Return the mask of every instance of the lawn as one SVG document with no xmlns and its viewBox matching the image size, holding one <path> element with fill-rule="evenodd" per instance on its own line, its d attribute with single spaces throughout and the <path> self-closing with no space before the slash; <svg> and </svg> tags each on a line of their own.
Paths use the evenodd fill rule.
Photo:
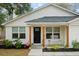
<svg viewBox="0 0 79 59">
<path fill-rule="evenodd" d="M 0 49 L 0 56 L 27 56 L 30 50 L 31 49 Z"/>
<path fill-rule="evenodd" d="M 62 48 L 64 46 L 62 45 L 57 44 L 53 44 L 48 46 L 51 48 Z"/>
</svg>

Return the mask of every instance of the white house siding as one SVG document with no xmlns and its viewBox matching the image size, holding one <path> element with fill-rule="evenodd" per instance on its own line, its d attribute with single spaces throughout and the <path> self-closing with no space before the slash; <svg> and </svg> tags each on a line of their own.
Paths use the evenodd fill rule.
<svg viewBox="0 0 79 59">
<path fill-rule="evenodd" d="M 7 26 L 5 29 L 6 29 L 6 36 L 5 34 L 6 38 L 7 39 L 12 39 L 12 27 Z"/>
<path fill-rule="evenodd" d="M 0 38 L 1 40 L 5 38 L 5 28 L 1 29 L 0 27 Z"/>
<path fill-rule="evenodd" d="M 28 15 L 24 17 L 20 18 L 19 19 L 9 23 L 5 25 L 6 29 L 6 39 L 12 39 L 11 36 L 12 38 L 11 34 L 12 36 L 12 31 L 11 31 L 13 26 L 26 26 L 27 27 L 27 24 L 24 22 L 31 20 L 42 17 L 47 16 L 75 16 L 73 14 L 65 11 L 56 7 L 50 6 L 49 7 L 43 8 Z M 28 28 L 25 29 L 27 29 L 26 32 L 27 34 L 28 32 L 27 36 L 26 34 L 26 39 L 25 39 L 21 41 L 25 42 L 25 40 L 29 39 L 28 36 L 29 35 L 28 30 Z M 33 42 L 33 39 L 32 40 Z"/>
<path fill-rule="evenodd" d="M 71 48 L 72 46 L 72 41 L 75 40 L 79 41 L 79 19 L 75 21 L 70 23 L 69 26 L 69 44 Z"/>
</svg>

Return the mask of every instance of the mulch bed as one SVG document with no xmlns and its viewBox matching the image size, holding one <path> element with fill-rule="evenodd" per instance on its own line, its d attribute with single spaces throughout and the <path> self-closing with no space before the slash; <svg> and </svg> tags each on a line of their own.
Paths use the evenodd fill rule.
<svg viewBox="0 0 79 59">
<path fill-rule="evenodd" d="M 4 46 L 6 45 L 0 45 L 0 49 L 27 49 L 29 48 L 29 46 L 25 47 L 17 48 L 14 46 L 7 48 Z"/>
<path fill-rule="evenodd" d="M 30 50 L 31 49 L 0 49 L 0 56 L 27 56 Z"/>
<path fill-rule="evenodd" d="M 60 48 L 56 49 L 52 48 L 45 48 L 41 51 L 46 52 L 74 52 L 79 51 L 79 48 Z"/>
</svg>

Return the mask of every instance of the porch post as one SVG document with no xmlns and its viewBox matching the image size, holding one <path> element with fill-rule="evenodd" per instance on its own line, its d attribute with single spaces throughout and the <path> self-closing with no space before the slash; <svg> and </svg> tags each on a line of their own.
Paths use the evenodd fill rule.
<svg viewBox="0 0 79 59">
<path fill-rule="evenodd" d="M 45 48 L 45 26 L 42 25 L 41 28 L 42 40 L 42 47 Z"/>
<path fill-rule="evenodd" d="M 32 32 L 33 26 L 29 26 L 29 36 L 30 46 L 31 48 L 32 41 L 31 43 L 32 39 Z"/>
<path fill-rule="evenodd" d="M 70 27 L 66 26 L 66 37 L 67 37 L 66 42 L 66 46 L 68 49 L 69 45 L 69 28 Z"/>
</svg>

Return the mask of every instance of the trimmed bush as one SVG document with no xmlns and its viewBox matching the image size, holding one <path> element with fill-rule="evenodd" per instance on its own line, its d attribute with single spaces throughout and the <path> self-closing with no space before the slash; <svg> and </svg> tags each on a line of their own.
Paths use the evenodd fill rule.
<svg viewBox="0 0 79 59">
<path fill-rule="evenodd" d="M 15 47 L 18 48 L 22 48 L 22 43 L 19 39 L 15 41 Z"/>
<path fill-rule="evenodd" d="M 4 40 L 3 43 L 4 44 L 6 48 L 12 48 L 12 44 L 13 46 L 12 41 L 8 40 Z"/>
<path fill-rule="evenodd" d="M 23 48 L 29 48 L 29 44 L 22 44 L 21 40 L 19 39 L 12 41 L 11 41 L 7 39 L 3 41 L 3 46 L 0 46 L 0 48 L 11 48 L 9 49 L 14 48 L 20 49 Z"/>
<path fill-rule="evenodd" d="M 73 48 L 79 48 L 79 42 L 78 42 L 75 40 L 72 42 Z"/>
</svg>

